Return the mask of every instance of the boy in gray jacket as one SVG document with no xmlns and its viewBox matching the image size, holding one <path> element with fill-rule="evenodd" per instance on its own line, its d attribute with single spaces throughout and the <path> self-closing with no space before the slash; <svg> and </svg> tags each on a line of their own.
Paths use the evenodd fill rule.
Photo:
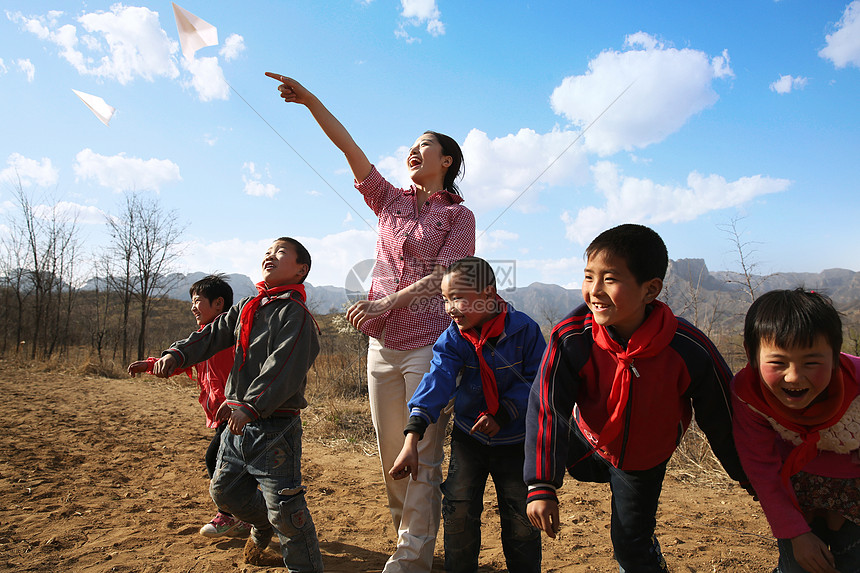
<svg viewBox="0 0 860 573">
<path fill-rule="evenodd" d="M 308 372 L 319 351 L 318 333 L 312 316 L 305 305 L 304 281 L 311 266 L 310 255 L 302 244 L 287 236 L 276 240 L 266 252 L 262 265 L 263 282 L 257 283 L 258 296 L 245 298 L 215 320 L 184 340 L 174 343 L 153 366 L 153 375 L 167 377 L 177 368 L 184 368 L 205 360 L 218 352 L 235 344 L 235 361 L 225 388 L 226 399 L 216 415 L 228 421 L 229 431 L 222 434 L 216 470 L 210 484 L 210 492 L 216 504 L 252 526 L 251 535 L 245 547 L 245 562 L 257 565 L 274 532 L 280 537 L 284 562 L 290 572 L 322 572 L 323 566 L 315 528 L 307 508 L 300 472 L 302 430 L 299 413 L 307 404 L 304 395 Z"/>
</svg>

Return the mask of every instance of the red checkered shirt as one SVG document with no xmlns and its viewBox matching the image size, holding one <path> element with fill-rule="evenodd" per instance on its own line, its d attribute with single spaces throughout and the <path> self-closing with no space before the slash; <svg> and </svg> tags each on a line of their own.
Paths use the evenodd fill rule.
<svg viewBox="0 0 860 573">
<path fill-rule="evenodd" d="M 393 186 L 373 167 L 370 173 L 356 188 L 363 194 L 365 201 L 378 217 L 378 238 L 376 248 L 376 261 L 368 300 L 377 300 L 402 289 L 431 273 L 435 265 L 447 266 L 457 260 L 475 253 L 475 217 L 469 209 L 460 204 L 464 198 L 446 191 L 435 192 L 416 212 L 416 188 L 402 189 Z M 440 291 L 436 290 L 419 297 L 406 307 L 392 310 L 366 321 L 361 328 L 363 333 L 378 339 L 384 335 L 385 347 L 397 350 L 410 350 L 433 344 L 450 323 L 450 317 L 445 313 Z"/>
</svg>

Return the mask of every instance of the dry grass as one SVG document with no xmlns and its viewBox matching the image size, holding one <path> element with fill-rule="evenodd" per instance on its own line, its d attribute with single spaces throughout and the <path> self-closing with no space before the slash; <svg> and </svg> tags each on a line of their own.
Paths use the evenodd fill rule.
<svg viewBox="0 0 860 573">
<path fill-rule="evenodd" d="M 372 425 L 366 387 L 366 355 L 358 356 L 354 346 L 346 352 L 336 350 L 343 345 L 328 341 L 309 375 L 307 398 L 310 404 L 303 415 L 307 436 L 328 446 L 376 456 L 376 439 Z M 712 452 L 703 433 L 693 422 L 669 464 L 668 473 L 681 481 L 712 486 L 729 486 L 732 482 Z M 63 372 L 82 376 L 121 379 L 127 377 L 126 366 L 110 359 L 100 361 L 88 348 L 70 349 L 66 356 L 56 356 L 48 360 L 31 360 L 18 356 L 7 356 L 4 361 L 17 363 L 22 367 L 35 372 Z M 183 390 L 195 384 L 185 376 L 176 376 L 164 382 Z"/>
<path fill-rule="evenodd" d="M 669 463 L 667 473 L 684 482 L 713 486 L 729 486 L 735 484 L 722 467 L 710 447 L 704 434 L 693 421 Z"/>
</svg>

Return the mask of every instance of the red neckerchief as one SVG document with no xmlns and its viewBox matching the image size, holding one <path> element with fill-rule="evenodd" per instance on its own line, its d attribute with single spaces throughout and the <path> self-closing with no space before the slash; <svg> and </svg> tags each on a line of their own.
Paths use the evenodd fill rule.
<svg viewBox="0 0 860 573">
<path fill-rule="evenodd" d="M 760 377 L 757 369 L 748 364 L 735 376 L 734 389 L 738 397 L 766 416 L 771 417 L 782 426 L 799 434 L 802 440 L 801 444 L 793 449 L 783 464 L 780 473 L 784 486 L 791 490 L 790 477 L 798 472 L 818 454 L 817 444 L 820 437 L 820 431 L 833 425 L 842 418 L 858 391 L 858 383 L 854 366 L 848 358 L 840 354 L 839 366 L 834 368 L 830 383 L 820 396 L 821 399 L 801 410 L 790 409 L 783 405 L 764 384 Z"/>
<path fill-rule="evenodd" d="M 300 302 L 303 304 L 306 299 L 305 288 L 303 284 L 290 284 L 276 287 L 268 288 L 265 282 L 261 281 L 255 285 L 259 294 L 245 305 L 241 311 L 240 320 L 239 347 L 241 350 L 242 366 L 244 366 L 245 358 L 250 341 L 250 335 L 256 313 L 262 302 L 263 298 L 271 298 L 285 292 L 292 291 L 296 292 L 299 296 Z"/>
<path fill-rule="evenodd" d="M 502 310 L 497 315 L 481 325 L 480 336 L 472 329 L 461 331 L 461 335 L 474 346 L 478 357 L 480 374 L 483 392 L 488 410 L 479 414 L 478 418 L 485 414 L 495 415 L 499 407 L 498 389 L 493 369 L 486 362 L 482 353 L 482 349 L 487 340 L 502 335 L 504 331 L 505 318 L 507 314 L 507 304 L 496 294 L 496 301 Z"/>
<path fill-rule="evenodd" d="M 607 328 L 592 321 L 592 334 L 595 344 L 613 355 L 617 364 L 607 404 L 608 409 L 611 413 L 609 419 L 601 429 L 598 442 L 595 447 L 605 446 L 618 436 L 622 428 L 624 412 L 627 404 L 632 381 L 631 372 L 639 377 L 634 365 L 634 359 L 655 356 L 669 345 L 675 334 L 677 327 L 677 319 L 667 305 L 659 301 L 654 301 L 650 312 L 643 323 L 636 330 L 628 342 L 626 349 L 611 337 Z"/>
</svg>

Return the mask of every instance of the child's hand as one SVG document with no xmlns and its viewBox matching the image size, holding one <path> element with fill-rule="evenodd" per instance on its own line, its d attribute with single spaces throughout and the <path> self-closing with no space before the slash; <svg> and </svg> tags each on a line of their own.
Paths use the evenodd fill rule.
<svg viewBox="0 0 860 573">
<path fill-rule="evenodd" d="M 278 74 L 270 72 L 265 72 L 265 75 L 283 83 L 278 88 L 280 92 L 280 96 L 287 102 L 302 104 L 306 105 L 311 93 L 298 82 L 291 78 Z"/>
<path fill-rule="evenodd" d="M 215 415 L 215 420 L 219 422 L 229 420 L 232 413 L 232 409 L 225 400 L 219 407 Z"/>
<path fill-rule="evenodd" d="M 251 421 L 251 418 L 240 409 L 232 410 L 228 423 L 228 427 L 233 435 L 241 435 L 246 424 Z M 222 407 L 227 404 L 226 403 L 222 405 Z"/>
<path fill-rule="evenodd" d="M 150 368 L 150 360 L 143 360 L 141 361 L 136 361 L 129 365 L 127 370 L 131 377 L 135 377 L 135 374 L 148 372 Z"/>
<path fill-rule="evenodd" d="M 559 515 L 558 502 L 550 499 L 543 499 L 530 502 L 527 506 L 527 515 L 532 525 L 545 532 L 551 538 L 555 538 L 559 528 Z"/>
<path fill-rule="evenodd" d="M 389 471 L 389 475 L 395 480 L 399 480 L 411 475 L 413 481 L 417 479 L 418 466 L 419 466 L 417 446 L 417 434 L 409 432 L 406 437 L 402 450 L 396 459 L 392 467 Z"/>
<path fill-rule="evenodd" d="M 482 414 L 480 417 L 471 429 L 469 433 L 471 435 L 476 432 L 480 432 L 491 437 L 495 436 L 499 432 L 501 428 L 492 416 L 488 414 Z"/>
<path fill-rule="evenodd" d="M 170 354 L 166 354 L 153 364 L 152 374 L 158 377 L 166 378 L 172 375 L 177 366 L 175 358 Z"/>
<path fill-rule="evenodd" d="M 792 547 L 796 561 L 807 571 L 811 573 L 840 573 L 835 568 L 835 561 L 833 556 L 826 546 L 816 535 L 811 532 L 807 532 L 791 539 Z"/>
</svg>

